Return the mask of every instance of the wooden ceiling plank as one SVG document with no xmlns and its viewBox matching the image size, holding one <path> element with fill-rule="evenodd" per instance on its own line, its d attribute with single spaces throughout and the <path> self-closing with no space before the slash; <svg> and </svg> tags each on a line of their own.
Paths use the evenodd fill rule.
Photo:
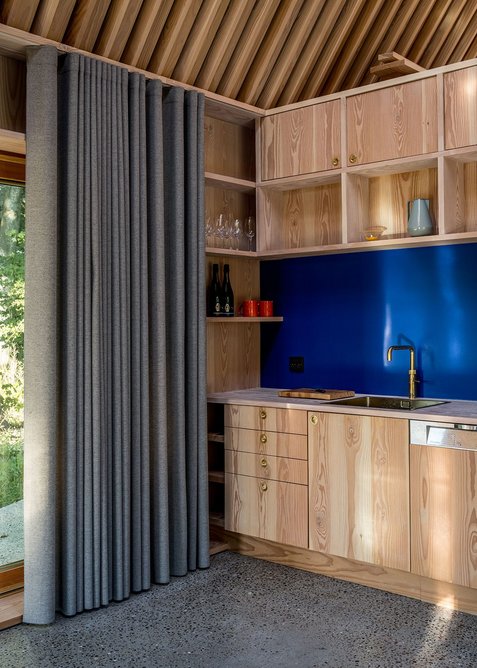
<svg viewBox="0 0 477 668">
<path fill-rule="evenodd" d="M 76 3 L 75 0 L 41 0 L 31 28 L 31 32 L 56 41 L 63 41 L 70 19 Z"/>
<path fill-rule="evenodd" d="M 327 0 L 319 17 L 291 72 L 278 100 L 278 105 L 284 105 L 298 101 L 300 93 L 321 54 L 324 47 L 323 36 L 327 36 L 331 33 L 347 35 L 351 29 L 356 15 L 355 7 L 356 2 L 350 3 L 345 0 Z M 360 6 L 367 0 L 357 0 Z"/>
<path fill-rule="evenodd" d="M 226 68 L 223 76 L 217 88 L 218 93 L 227 97 L 236 98 L 246 76 L 248 70 L 260 46 L 261 41 L 266 33 L 280 4 L 280 0 L 260 0 L 255 6 L 242 34 L 240 41 L 231 58 Z"/>
<path fill-rule="evenodd" d="M 468 0 L 454 0 L 448 11 L 442 21 L 437 25 L 433 35 L 420 59 L 420 64 L 424 65 L 427 69 L 432 63 L 438 55 L 440 51 L 444 46 L 451 33 L 454 23 L 457 22 Z"/>
<path fill-rule="evenodd" d="M 321 88 L 333 69 L 337 66 L 337 59 L 343 48 L 343 45 L 348 43 L 350 36 L 358 23 L 360 26 L 364 17 L 374 16 L 376 11 L 382 4 L 383 0 L 376 0 L 376 2 L 357 1 L 350 4 L 347 3 L 345 12 L 340 17 L 327 39 L 325 46 L 314 68 L 307 80 L 302 87 L 299 96 L 300 100 L 315 97 L 318 92 L 321 96 Z M 380 4 L 376 10 L 376 3 Z"/>
<path fill-rule="evenodd" d="M 417 35 L 409 52 L 404 55 L 413 61 L 423 65 L 422 59 L 423 55 L 435 32 L 442 21 L 453 4 L 455 0 L 434 0 L 433 7 L 420 31 Z"/>
<path fill-rule="evenodd" d="M 181 54 L 173 73 L 173 78 L 190 83 L 195 81 L 202 65 L 206 59 L 207 53 L 217 33 L 217 31 L 228 8 L 229 0 L 205 0 L 201 8 L 188 39 Z"/>
<path fill-rule="evenodd" d="M 122 61 L 136 67 L 144 69 L 146 68 L 151 58 L 175 0 L 163 0 L 159 3 L 155 0 L 144 0 L 144 1 L 121 58 Z"/>
<path fill-rule="evenodd" d="M 303 0 L 282 0 L 279 7 L 254 59 L 238 95 L 238 99 L 244 101 L 257 100 L 270 73 L 274 67 L 280 52 L 288 37 L 303 5 Z"/>
<path fill-rule="evenodd" d="M 40 3 L 40 0 L 5 0 L 1 3 L 0 22 L 25 31 L 30 31 L 36 12 Z"/>
<path fill-rule="evenodd" d="M 94 47 L 95 53 L 114 60 L 119 61 L 142 5 L 144 0 L 112 0 L 109 9 Z"/>
<path fill-rule="evenodd" d="M 342 83 L 346 80 L 345 88 L 355 88 L 350 82 L 359 80 L 361 70 L 363 74 L 369 70 L 369 64 L 373 62 L 375 53 L 378 46 L 382 41 L 386 32 L 401 4 L 401 0 L 379 0 L 379 2 L 369 3 L 359 17 L 355 26 L 343 46 L 336 63 L 321 89 L 325 95 L 331 92 L 334 93 L 340 89 Z M 371 7 L 372 11 L 367 10 Z"/>
<path fill-rule="evenodd" d="M 256 2 L 256 0 L 231 0 L 219 30 L 215 37 L 196 80 L 196 85 L 215 92 L 219 83 L 227 66 L 227 64 L 239 40 Z"/>
<path fill-rule="evenodd" d="M 148 70 L 164 76 L 171 77 L 182 50 L 190 34 L 193 25 L 202 5 L 202 0 L 184 0 L 181 2 L 175 2 L 167 19 L 163 30 L 155 48 L 150 61 L 147 67 Z"/>
<path fill-rule="evenodd" d="M 477 12 L 472 18 L 462 36 L 459 40 L 454 50 L 446 63 L 457 63 L 469 58 L 468 53 L 469 48 L 472 44 L 473 40 L 477 37 Z"/>
<path fill-rule="evenodd" d="M 94 45 L 97 39 L 105 17 L 112 0 L 78 0 L 76 4 L 69 24 L 65 36 L 65 43 L 75 47 L 92 53 Z"/>
<path fill-rule="evenodd" d="M 477 3 L 474 2 L 470 3 L 466 2 L 459 16 L 453 20 L 449 30 L 446 35 L 445 39 L 440 45 L 438 49 L 432 49 L 431 45 L 429 46 L 430 50 L 430 55 L 427 61 L 429 68 L 436 67 L 449 63 L 452 53 L 463 38 L 466 30 L 472 23 L 477 11 Z M 426 53 L 423 59 L 426 60 Z M 474 26 L 474 35 L 475 33 L 475 24 Z"/>
<path fill-rule="evenodd" d="M 320 0 L 315 2 L 306 2 L 301 10 L 293 27 L 271 71 L 259 97 L 261 107 L 267 109 L 273 107 L 276 103 L 283 87 L 283 82 L 288 79 L 298 59 L 302 47 L 306 42 L 312 30 L 318 19 L 326 0 Z"/>
</svg>

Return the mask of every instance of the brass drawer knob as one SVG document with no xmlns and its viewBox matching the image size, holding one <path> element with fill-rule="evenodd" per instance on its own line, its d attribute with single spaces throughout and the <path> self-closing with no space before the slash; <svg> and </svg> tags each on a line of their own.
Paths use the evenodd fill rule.
<svg viewBox="0 0 477 668">
<path fill-rule="evenodd" d="M 332 166 L 335 167 L 339 165 L 339 158 L 335 157 L 332 160 Z"/>
<path fill-rule="evenodd" d="M 263 444 L 267 443 L 268 437 L 267 439 L 267 435 L 264 433 L 263 432 L 260 436 L 260 442 Z"/>
<path fill-rule="evenodd" d="M 260 412 L 260 418 L 262 419 L 266 419 L 267 415 L 266 411 L 263 409 L 261 409 Z"/>
<path fill-rule="evenodd" d="M 354 164 L 356 163 L 358 158 L 357 157 L 355 154 L 350 154 L 349 157 L 349 163 Z"/>
<path fill-rule="evenodd" d="M 262 458 L 260 461 L 261 466 L 265 468 L 266 466 L 267 468 L 267 462 L 266 458 Z"/>
<path fill-rule="evenodd" d="M 260 489 L 265 492 L 266 490 L 267 492 L 268 487 L 267 483 L 264 481 L 260 481 Z"/>
<path fill-rule="evenodd" d="M 313 414 L 310 419 L 312 424 L 315 425 L 318 423 L 318 418 L 317 416 Z"/>
</svg>

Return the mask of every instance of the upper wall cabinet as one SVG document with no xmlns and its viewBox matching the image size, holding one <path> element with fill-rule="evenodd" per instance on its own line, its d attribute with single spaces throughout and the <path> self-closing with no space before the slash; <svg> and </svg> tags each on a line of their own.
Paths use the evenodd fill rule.
<svg viewBox="0 0 477 668">
<path fill-rule="evenodd" d="M 340 100 L 334 100 L 267 116 L 261 120 L 261 160 L 263 181 L 340 168 Z"/>
<path fill-rule="evenodd" d="M 445 118 L 445 149 L 452 149 L 477 144 L 477 67 L 472 67 L 450 72 L 444 74 L 444 96 Z"/>
<path fill-rule="evenodd" d="M 352 96 L 346 99 L 347 115 L 347 144 L 348 166 L 357 165 L 436 152 L 438 148 L 437 137 L 437 86 L 435 76 L 409 83 L 387 87 L 366 93 Z"/>
</svg>

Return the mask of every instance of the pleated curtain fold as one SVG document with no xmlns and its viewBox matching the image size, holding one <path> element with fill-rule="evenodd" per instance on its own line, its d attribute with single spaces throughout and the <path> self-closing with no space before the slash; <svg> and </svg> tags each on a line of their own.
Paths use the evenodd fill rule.
<svg viewBox="0 0 477 668">
<path fill-rule="evenodd" d="M 79 54 L 58 55 L 51 46 L 30 51 L 27 62 L 27 177 L 25 363 L 25 622 L 50 623 L 57 609 L 68 615 L 108 604 L 192 570 L 209 566 L 206 425 L 205 284 L 203 145 L 204 98 L 196 92 L 163 87 L 161 82 Z M 48 295 L 48 312 L 43 314 L 39 302 Z M 37 329 L 39 317 L 48 319 Z M 57 144 L 45 141 L 44 132 Z M 41 432 L 35 427 L 43 419 Z"/>
</svg>

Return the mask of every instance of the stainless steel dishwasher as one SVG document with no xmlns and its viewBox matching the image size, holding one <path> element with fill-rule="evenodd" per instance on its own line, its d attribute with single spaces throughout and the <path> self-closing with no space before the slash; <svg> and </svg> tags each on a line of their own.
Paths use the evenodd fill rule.
<svg viewBox="0 0 477 668">
<path fill-rule="evenodd" d="M 410 420 L 411 555 L 411 572 L 438 580 L 477 589 L 477 425 Z"/>
</svg>

